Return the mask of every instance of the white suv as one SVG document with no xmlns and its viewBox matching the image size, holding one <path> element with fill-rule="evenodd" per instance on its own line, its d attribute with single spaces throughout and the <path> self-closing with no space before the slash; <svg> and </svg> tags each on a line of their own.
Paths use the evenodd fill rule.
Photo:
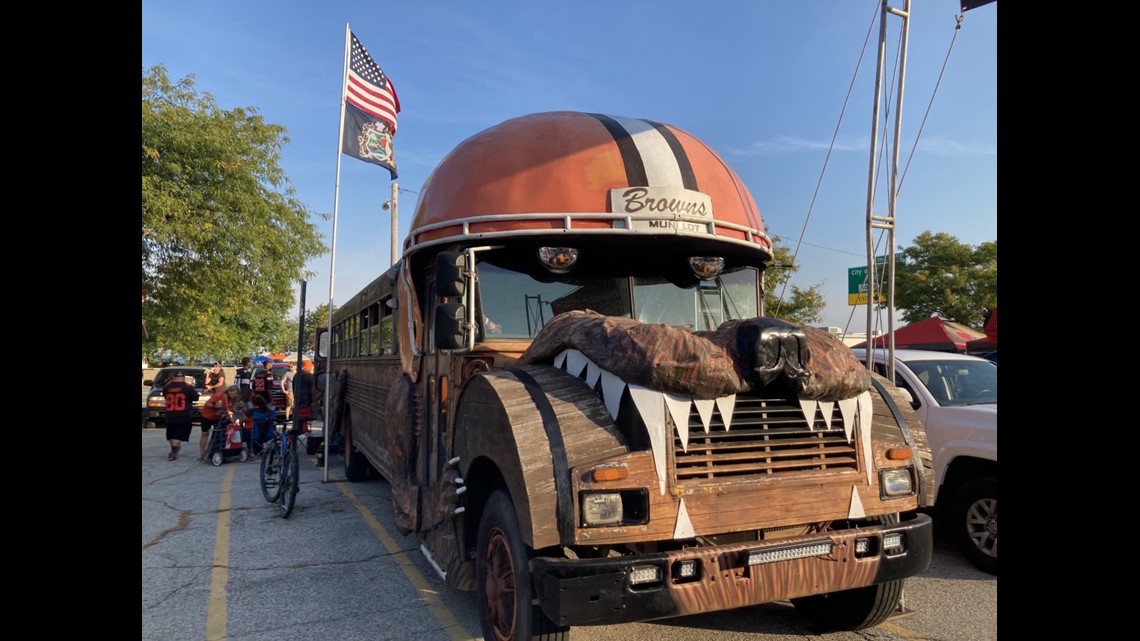
<svg viewBox="0 0 1140 641">
<path fill-rule="evenodd" d="M 909 394 L 912 404 L 925 429 L 932 452 L 938 490 L 935 508 L 935 524 L 948 533 L 970 561 L 981 570 L 997 575 L 997 541 L 997 365 L 986 359 L 963 354 L 921 350 L 895 349 L 895 385 Z M 875 372 L 885 376 L 886 349 L 875 349 Z M 852 348 L 859 361 L 866 362 L 866 349 Z"/>
</svg>

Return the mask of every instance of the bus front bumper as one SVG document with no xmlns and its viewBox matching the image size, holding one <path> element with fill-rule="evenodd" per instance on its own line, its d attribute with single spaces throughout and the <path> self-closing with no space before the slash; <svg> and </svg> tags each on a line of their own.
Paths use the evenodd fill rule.
<svg viewBox="0 0 1140 641">
<path fill-rule="evenodd" d="M 918 575 L 929 567 L 932 555 L 932 522 L 928 514 L 905 515 L 901 523 L 869 526 L 787 538 L 710 547 L 694 547 L 676 551 L 598 559 L 534 558 L 530 567 L 537 598 L 547 616 L 558 625 L 584 625 L 638 621 L 717 611 L 869 586 Z"/>
</svg>

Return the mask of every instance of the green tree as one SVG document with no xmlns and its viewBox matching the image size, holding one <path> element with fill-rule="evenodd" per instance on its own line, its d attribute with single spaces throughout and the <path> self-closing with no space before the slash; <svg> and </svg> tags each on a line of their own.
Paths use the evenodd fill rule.
<svg viewBox="0 0 1140 641">
<path fill-rule="evenodd" d="M 329 323 L 329 307 L 327 303 L 323 303 L 313 309 L 306 312 L 305 319 L 305 341 L 303 347 L 303 351 L 307 351 L 314 348 L 315 344 L 315 332 L 318 327 L 327 327 Z"/>
<path fill-rule="evenodd" d="M 287 334 L 284 318 L 293 302 L 293 284 L 312 275 L 303 270 L 306 263 L 327 250 L 306 206 L 295 199 L 293 186 L 279 165 L 282 150 L 289 141 L 283 126 L 266 123 L 254 108 L 221 109 L 209 93 L 197 93 L 191 75 L 173 84 L 160 64 L 142 71 L 142 179 L 141 250 L 143 354 L 166 350 L 182 354 L 214 354 L 221 357 L 244 355 Z"/>
<path fill-rule="evenodd" d="M 825 304 L 824 298 L 820 291 L 822 284 L 818 283 L 806 288 L 786 284 L 799 269 L 794 263 L 791 251 L 780 243 L 782 239 L 778 236 L 773 236 L 773 264 L 764 272 L 765 284 L 764 298 L 766 314 L 794 324 L 805 325 L 813 324 L 820 321 Z"/>
<path fill-rule="evenodd" d="M 997 241 L 982 243 L 976 246 L 962 243 L 949 234 L 926 231 L 914 239 L 912 247 L 900 247 L 902 255 L 901 260 L 896 260 L 895 305 L 905 322 L 911 323 L 923 320 L 934 315 L 978 329 L 982 328 L 987 313 L 997 306 Z"/>
<path fill-rule="evenodd" d="M 300 329 L 298 321 L 294 319 L 282 319 L 274 333 L 264 340 L 262 346 L 273 352 L 289 352 L 298 351 L 298 337 Z M 328 322 L 328 304 L 319 304 L 315 309 L 308 309 L 305 313 L 305 335 L 299 347 L 299 352 L 306 353 L 315 346 L 315 327 L 326 326 Z"/>
</svg>

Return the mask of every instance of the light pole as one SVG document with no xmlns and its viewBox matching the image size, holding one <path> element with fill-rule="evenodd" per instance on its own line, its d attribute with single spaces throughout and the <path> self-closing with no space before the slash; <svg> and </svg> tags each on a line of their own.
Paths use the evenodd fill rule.
<svg viewBox="0 0 1140 641">
<path fill-rule="evenodd" d="M 397 182 L 393 181 L 391 184 L 391 199 L 383 203 L 382 208 L 384 211 L 391 210 L 391 263 L 393 266 L 397 260 L 398 209 L 398 194 L 399 188 Z"/>
</svg>

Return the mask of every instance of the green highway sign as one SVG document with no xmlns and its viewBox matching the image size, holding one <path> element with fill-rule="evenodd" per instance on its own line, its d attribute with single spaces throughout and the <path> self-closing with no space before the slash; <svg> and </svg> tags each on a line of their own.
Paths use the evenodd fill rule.
<svg viewBox="0 0 1140 641">
<path fill-rule="evenodd" d="M 867 285 L 867 267 L 864 266 L 848 268 L 848 283 L 849 285 L 848 298 L 849 305 L 862 305 L 867 304 L 868 300 Z M 875 303 L 883 302 L 881 293 L 877 293 Z"/>
<path fill-rule="evenodd" d="M 848 280 L 849 286 L 848 295 L 849 305 L 863 305 L 868 303 L 867 280 L 867 267 L 865 266 L 851 267 L 848 271 Z M 882 303 L 886 301 L 881 289 L 881 274 L 877 274 L 876 287 L 875 303 Z M 875 258 L 876 265 L 884 265 L 887 260 L 887 254 Z M 895 253 L 895 261 L 902 260 L 902 253 Z"/>
</svg>

